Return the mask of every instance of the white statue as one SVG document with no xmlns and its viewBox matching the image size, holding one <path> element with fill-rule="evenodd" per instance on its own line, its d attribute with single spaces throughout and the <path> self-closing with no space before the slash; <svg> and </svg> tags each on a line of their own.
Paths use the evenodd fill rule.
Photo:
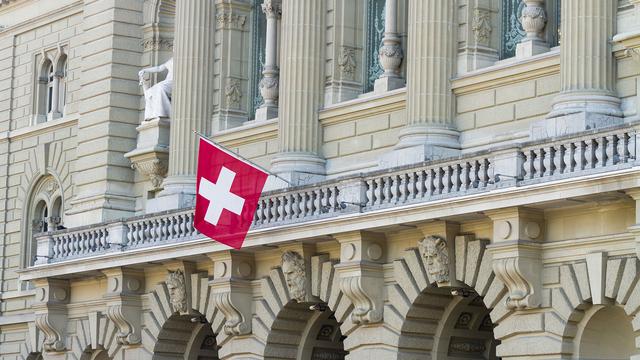
<svg viewBox="0 0 640 360">
<path fill-rule="evenodd" d="M 171 112 L 171 99 L 173 84 L 173 57 L 166 62 L 158 66 L 143 69 L 138 72 L 140 83 L 143 86 L 145 99 L 145 111 L 144 120 L 149 120 L 158 117 L 169 117 Z M 163 72 L 167 70 L 167 74 L 164 80 L 159 82 L 150 88 L 147 82 L 144 81 L 144 75 L 147 73 L 156 73 Z"/>
</svg>

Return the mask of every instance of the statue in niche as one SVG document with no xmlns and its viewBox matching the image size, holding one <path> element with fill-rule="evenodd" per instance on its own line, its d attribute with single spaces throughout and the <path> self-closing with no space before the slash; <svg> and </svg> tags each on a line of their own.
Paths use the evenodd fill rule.
<svg viewBox="0 0 640 360">
<path fill-rule="evenodd" d="M 174 312 L 177 312 L 181 314 L 187 313 L 187 300 L 186 287 L 184 274 L 180 269 L 175 271 L 169 271 L 167 277 L 166 284 L 169 294 L 171 304 Z"/>
<path fill-rule="evenodd" d="M 285 251 L 282 255 L 282 269 L 290 295 L 296 302 L 301 303 L 306 301 L 306 282 L 305 263 L 303 258 L 299 253 L 292 251 Z"/>
<path fill-rule="evenodd" d="M 171 112 L 171 99 L 173 84 L 173 57 L 165 63 L 155 67 L 151 67 L 143 69 L 138 72 L 140 83 L 143 87 L 145 100 L 145 109 L 144 120 L 149 120 L 160 117 L 169 117 Z M 147 73 L 159 73 L 165 71 L 167 72 L 165 79 L 150 87 L 144 79 L 144 75 Z"/>
<path fill-rule="evenodd" d="M 426 261 L 428 275 L 431 281 L 435 280 L 438 284 L 447 283 L 449 282 L 449 251 L 445 240 L 436 236 L 429 236 L 418 243 L 420 252 Z"/>
</svg>

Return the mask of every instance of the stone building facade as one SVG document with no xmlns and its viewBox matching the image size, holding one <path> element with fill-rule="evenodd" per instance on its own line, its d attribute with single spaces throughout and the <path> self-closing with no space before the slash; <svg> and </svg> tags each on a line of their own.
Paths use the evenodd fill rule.
<svg viewBox="0 0 640 360">
<path fill-rule="evenodd" d="M 0 360 L 215 359 L 598 359 L 640 358 L 640 263 L 640 162 L 640 0 L 0 0 L 0 331 Z M 193 227 L 197 138 L 193 129 L 279 175 L 269 179 L 243 250 L 231 250 L 200 235 Z M 164 72 L 137 74 L 142 69 L 162 64 L 174 57 L 172 116 L 145 120 L 143 89 L 164 80 Z"/>
</svg>

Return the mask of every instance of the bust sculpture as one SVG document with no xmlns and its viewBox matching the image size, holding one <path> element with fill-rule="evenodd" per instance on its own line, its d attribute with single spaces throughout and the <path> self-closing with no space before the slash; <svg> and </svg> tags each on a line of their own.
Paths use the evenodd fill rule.
<svg viewBox="0 0 640 360">
<path fill-rule="evenodd" d="M 151 67 L 143 69 L 138 72 L 140 83 L 143 87 L 145 100 L 145 109 L 144 120 L 148 120 L 160 117 L 169 117 L 171 112 L 171 99 L 173 84 L 173 57 L 165 63 L 155 67 Z M 165 71 L 167 72 L 165 79 L 150 87 L 149 87 L 147 82 L 144 81 L 144 75 L 148 73 L 159 73 Z"/>
<path fill-rule="evenodd" d="M 175 271 L 169 271 L 167 276 L 166 285 L 169 293 L 170 301 L 174 312 L 182 314 L 187 312 L 187 304 L 185 280 L 184 274 L 180 269 Z"/>
<path fill-rule="evenodd" d="M 301 303 L 306 301 L 306 284 L 305 263 L 303 258 L 299 253 L 292 251 L 285 251 L 282 255 L 282 269 L 290 295 L 296 302 Z"/>
<path fill-rule="evenodd" d="M 418 243 L 421 254 L 425 258 L 428 274 L 431 281 L 435 280 L 436 283 L 440 284 L 449 282 L 449 256 L 447 244 L 445 240 L 436 236 L 428 236 Z"/>
</svg>

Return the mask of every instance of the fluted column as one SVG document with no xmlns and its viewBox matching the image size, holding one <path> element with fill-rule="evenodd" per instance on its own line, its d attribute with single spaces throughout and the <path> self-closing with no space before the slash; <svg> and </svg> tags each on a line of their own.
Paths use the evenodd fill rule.
<svg viewBox="0 0 640 360">
<path fill-rule="evenodd" d="M 560 73 L 561 81 L 561 91 L 555 100 L 553 109 L 547 118 L 555 120 L 547 128 L 550 135 L 555 136 L 570 132 L 574 132 L 617 124 L 622 121 L 621 103 L 615 92 L 614 59 L 611 50 L 611 40 L 613 35 L 617 0 L 563 0 L 561 12 L 562 16 L 561 32 L 562 36 L 560 57 L 561 61 Z"/>
<path fill-rule="evenodd" d="M 455 14 L 456 2 L 448 0 L 409 0 L 407 91 L 407 107 L 408 125 L 401 133 L 396 149 L 419 147 L 410 153 L 412 157 L 419 155 L 423 159 L 410 159 L 418 161 L 442 157 L 456 152 L 459 148 L 458 133 L 454 128 L 453 96 L 450 83 L 454 70 L 456 50 L 456 35 L 457 27 Z"/>
<path fill-rule="evenodd" d="M 404 86 L 404 81 L 400 74 L 400 68 L 403 58 L 403 53 L 400 41 L 400 37 L 397 31 L 397 0 L 386 0 L 385 5 L 385 31 L 382 45 L 379 50 L 379 57 L 380 63 L 384 71 L 374 83 L 374 92 L 377 93 L 388 91 Z"/>
<path fill-rule="evenodd" d="M 265 102 L 256 111 L 256 120 L 265 120 L 277 117 L 278 113 L 279 82 L 278 51 L 278 20 L 280 19 L 282 10 L 280 0 L 265 0 L 261 7 L 267 19 L 266 26 L 265 61 L 263 73 L 263 77 L 259 84 L 259 89 Z"/>
<path fill-rule="evenodd" d="M 195 130 L 205 134 L 210 134 L 213 102 L 214 37 L 215 31 L 215 7 L 214 0 L 176 1 L 176 18 L 174 48 L 174 86 L 172 100 L 172 110 L 170 134 L 170 147 L 168 177 L 165 181 L 165 194 L 179 194 L 178 203 L 172 203 L 173 207 L 187 206 L 195 193 L 195 180 L 198 144 L 198 138 L 191 130 Z"/>
<path fill-rule="evenodd" d="M 272 171 L 289 178 L 295 183 L 320 177 L 324 174 L 324 160 L 320 155 L 321 147 L 320 140 L 320 128 L 318 120 L 318 111 L 322 104 L 324 83 L 325 49 L 325 1 L 309 0 L 284 0 L 282 7 L 282 44 L 280 80 L 279 139 L 280 153 L 272 160 Z"/>
<path fill-rule="evenodd" d="M 527 34 L 520 42 L 517 46 L 516 51 L 516 57 L 521 58 L 532 56 L 549 51 L 549 46 L 544 38 L 544 32 L 547 22 L 547 14 L 545 10 L 545 0 L 524 0 L 526 6 L 523 10 L 521 18 L 522 25 Z"/>
</svg>

